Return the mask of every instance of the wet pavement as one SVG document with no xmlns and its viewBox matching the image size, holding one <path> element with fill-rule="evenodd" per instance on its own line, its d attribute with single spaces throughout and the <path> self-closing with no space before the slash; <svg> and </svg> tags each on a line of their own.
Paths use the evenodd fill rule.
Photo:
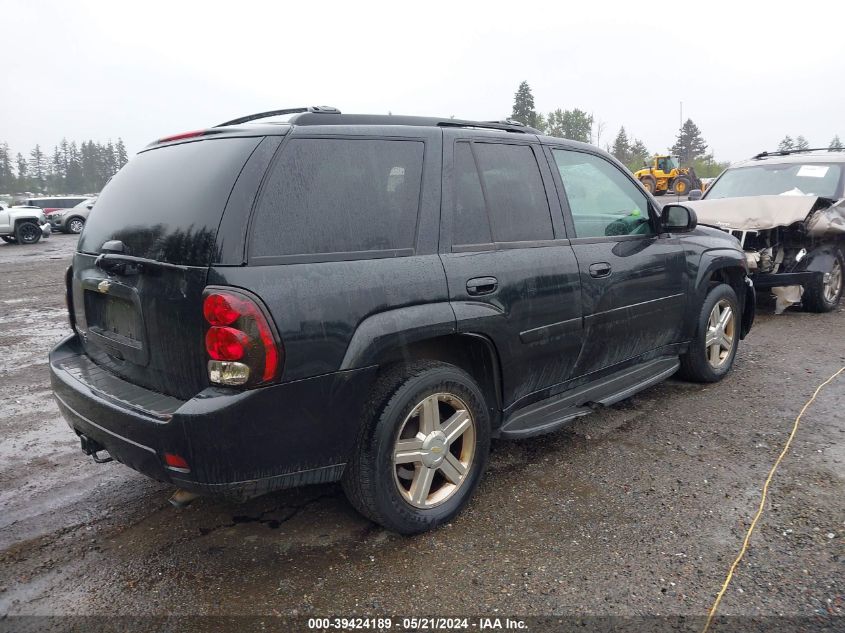
<svg viewBox="0 0 845 633">
<path fill-rule="evenodd" d="M 495 442 L 488 473 L 467 512 L 437 532 L 411 538 L 391 534 L 357 515 L 334 484 L 280 492 L 243 504 L 203 498 L 181 511 L 166 503 L 171 489 L 116 463 L 98 465 L 82 454 L 50 395 L 46 352 L 69 331 L 64 309 L 63 274 L 76 240 L 73 236 L 57 235 L 30 248 L 0 244 L 0 617 L 5 614 L 247 614 L 354 615 L 706 614 L 757 508 L 760 488 L 800 409 L 818 385 L 845 364 L 845 310 L 821 315 L 790 311 L 776 318 L 765 304 L 750 337 L 741 344 L 734 373 L 718 385 L 697 385 L 671 380 L 592 415 L 555 434 L 516 443 Z M 827 387 L 806 414 L 791 451 L 774 480 L 766 510 L 720 610 L 721 614 L 845 616 L 845 376 Z"/>
</svg>

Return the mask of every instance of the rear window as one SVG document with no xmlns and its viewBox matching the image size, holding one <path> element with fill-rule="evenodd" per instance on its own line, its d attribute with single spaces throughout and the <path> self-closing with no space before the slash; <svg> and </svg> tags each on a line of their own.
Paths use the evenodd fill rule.
<svg viewBox="0 0 845 633">
<path fill-rule="evenodd" d="M 91 212 L 78 247 L 83 252 L 98 253 L 107 240 L 122 240 L 129 255 L 184 265 L 208 265 L 215 259 L 217 230 L 229 195 L 242 167 L 261 138 L 228 138 L 204 140 L 159 148 L 140 153 L 115 175 L 103 190 Z"/>
<path fill-rule="evenodd" d="M 419 141 L 352 139 L 292 139 L 282 150 L 265 186 L 254 217 L 250 258 L 273 258 L 290 256 L 367 253 L 371 256 L 412 254 L 415 242 L 424 149 L 424 143 Z"/>
</svg>

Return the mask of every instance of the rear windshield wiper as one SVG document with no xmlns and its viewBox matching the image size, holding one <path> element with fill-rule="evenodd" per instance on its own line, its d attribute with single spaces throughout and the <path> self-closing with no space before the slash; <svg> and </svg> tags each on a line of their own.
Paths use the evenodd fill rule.
<svg viewBox="0 0 845 633">
<path fill-rule="evenodd" d="M 110 274 L 125 276 L 140 275 L 138 274 L 158 275 L 164 269 L 184 270 L 184 266 L 162 262 L 150 259 L 115 253 L 106 253 L 98 256 L 95 261 L 95 266 Z"/>
</svg>

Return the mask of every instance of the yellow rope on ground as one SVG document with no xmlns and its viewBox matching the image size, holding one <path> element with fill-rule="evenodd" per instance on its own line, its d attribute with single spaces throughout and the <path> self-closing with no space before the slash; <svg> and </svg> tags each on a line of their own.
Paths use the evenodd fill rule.
<svg viewBox="0 0 845 633">
<path fill-rule="evenodd" d="M 795 420 L 792 430 L 784 447 L 770 471 L 763 486 L 761 499 L 759 507 L 749 527 L 739 553 L 730 568 L 726 578 L 710 610 L 702 633 L 707 633 L 721 601 L 730 583 L 736 569 L 747 550 L 752 533 L 764 509 L 770 483 L 778 467 L 788 451 L 797 431 L 801 419 L 807 409 L 815 400 L 820 391 L 837 377 L 845 371 L 845 367 L 842 367 L 825 381 L 818 386 L 812 396 L 804 405 Z"/>
</svg>

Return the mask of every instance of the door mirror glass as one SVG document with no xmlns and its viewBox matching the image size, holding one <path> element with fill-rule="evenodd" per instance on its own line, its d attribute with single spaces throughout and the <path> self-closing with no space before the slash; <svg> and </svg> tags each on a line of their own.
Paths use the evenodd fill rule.
<svg viewBox="0 0 845 633">
<path fill-rule="evenodd" d="M 688 232 L 693 230 L 697 225 L 697 217 L 695 212 L 689 207 L 679 204 L 668 204 L 662 207 L 661 214 L 661 223 L 663 230 L 670 232 Z"/>
<path fill-rule="evenodd" d="M 688 200 L 693 201 L 700 200 L 702 197 L 702 191 L 699 189 L 691 189 L 688 195 Z"/>
</svg>

